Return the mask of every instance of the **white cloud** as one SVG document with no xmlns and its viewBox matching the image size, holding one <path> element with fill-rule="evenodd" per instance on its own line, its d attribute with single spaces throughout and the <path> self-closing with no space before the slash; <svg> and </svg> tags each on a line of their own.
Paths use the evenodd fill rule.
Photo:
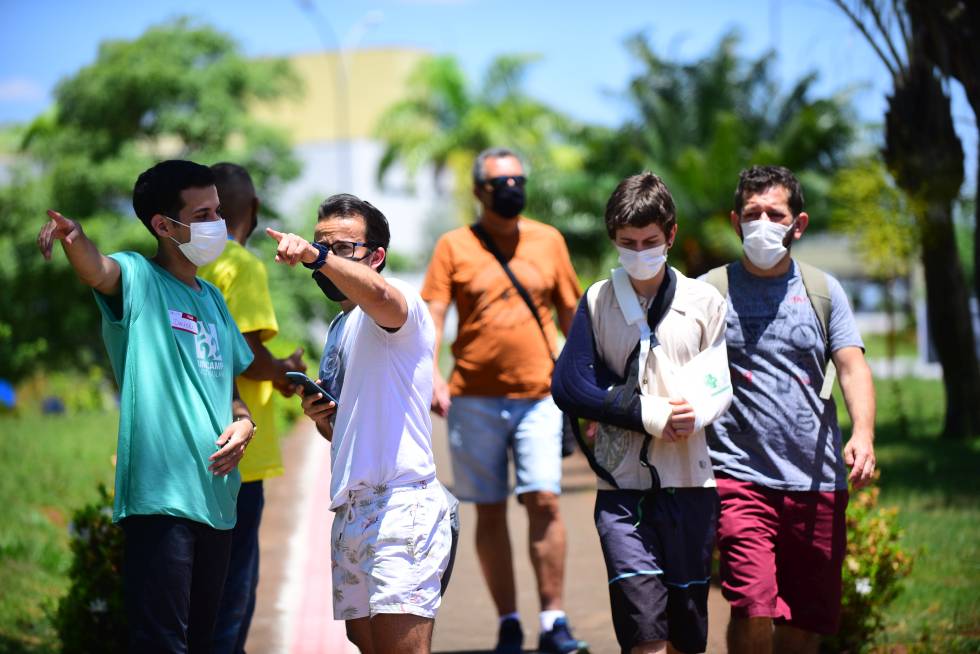
<svg viewBox="0 0 980 654">
<path fill-rule="evenodd" d="M 45 97 L 45 90 L 37 83 L 31 80 L 23 78 L 7 78 L 0 80 L 0 102 L 30 102 L 40 100 Z"/>
</svg>

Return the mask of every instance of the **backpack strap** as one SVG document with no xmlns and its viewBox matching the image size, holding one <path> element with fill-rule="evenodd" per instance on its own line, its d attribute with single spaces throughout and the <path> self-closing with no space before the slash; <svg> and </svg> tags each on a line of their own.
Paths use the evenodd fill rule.
<svg viewBox="0 0 980 654">
<path fill-rule="evenodd" d="M 829 328 L 831 309 L 831 301 L 827 276 L 825 272 L 809 264 L 794 260 L 799 268 L 806 293 L 820 324 L 822 328 L 827 360 L 824 372 L 824 380 L 819 395 L 821 399 L 828 400 L 831 396 L 837 373 L 829 348 Z"/>
<path fill-rule="evenodd" d="M 705 275 L 703 280 L 716 288 L 719 292 L 723 299 L 727 298 L 729 282 L 728 277 L 728 264 L 711 269 Z"/>
</svg>

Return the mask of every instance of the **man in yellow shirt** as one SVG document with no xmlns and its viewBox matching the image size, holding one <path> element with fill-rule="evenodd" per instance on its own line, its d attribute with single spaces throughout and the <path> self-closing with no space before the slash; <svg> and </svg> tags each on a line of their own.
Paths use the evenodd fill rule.
<svg viewBox="0 0 980 654">
<path fill-rule="evenodd" d="M 276 359 L 263 344 L 277 334 L 278 327 L 268 286 L 267 271 L 261 260 L 245 248 L 245 243 L 257 225 L 259 202 L 250 176 L 243 167 L 229 163 L 220 163 L 212 166 L 220 202 L 220 212 L 227 222 L 228 242 L 221 256 L 210 264 L 199 269 L 198 275 L 218 287 L 225 299 L 228 308 L 254 355 L 254 362 L 236 379 L 240 395 L 251 411 L 257 432 L 239 466 L 243 482 L 238 496 L 237 515 L 228 574 L 214 632 L 213 653 L 218 654 L 242 654 L 255 604 L 259 565 L 258 533 L 264 501 L 263 480 L 284 473 L 272 405 L 274 389 L 288 397 L 294 391 L 284 376 L 287 371 L 305 371 L 300 347 L 287 359 Z"/>
</svg>

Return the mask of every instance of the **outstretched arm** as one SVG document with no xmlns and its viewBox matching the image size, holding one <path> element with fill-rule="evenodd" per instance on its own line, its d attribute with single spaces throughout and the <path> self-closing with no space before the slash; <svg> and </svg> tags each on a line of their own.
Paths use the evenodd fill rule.
<svg viewBox="0 0 980 654">
<path fill-rule="evenodd" d="M 318 271 L 327 276 L 352 302 L 358 306 L 380 326 L 389 329 L 398 329 L 405 324 L 408 314 L 407 301 L 400 291 L 386 281 L 380 274 L 370 267 L 354 261 L 330 255 Z M 317 260 L 318 252 L 306 239 L 294 234 L 285 234 L 267 227 L 266 233 L 278 243 L 276 262 L 293 266 L 299 263 L 312 263 Z"/>
<path fill-rule="evenodd" d="M 112 259 L 102 254 L 92 242 L 85 235 L 80 224 L 51 209 L 46 212 L 50 219 L 41 229 L 37 238 L 37 246 L 46 260 L 51 260 L 53 244 L 56 240 L 60 241 L 68 259 L 81 281 L 104 295 L 110 296 L 117 295 L 121 289 L 121 274 L 119 264 Z"/>
</svg>

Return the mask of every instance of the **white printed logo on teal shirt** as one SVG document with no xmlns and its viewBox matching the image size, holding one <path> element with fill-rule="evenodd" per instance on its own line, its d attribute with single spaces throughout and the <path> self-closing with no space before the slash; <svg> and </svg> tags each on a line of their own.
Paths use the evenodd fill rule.
<svg viewBox="0 0 980 654">
<path fill-rule="evenodd" d="M 199 327 L 198 332 L 195 336 L 195 343 L 198 365 L 205 374 L 216 377 L 222 374 L 224 367 L 223 359 L 220 350 L 219 341 L 215 324 L 199 320 Z"/>
</svg>

